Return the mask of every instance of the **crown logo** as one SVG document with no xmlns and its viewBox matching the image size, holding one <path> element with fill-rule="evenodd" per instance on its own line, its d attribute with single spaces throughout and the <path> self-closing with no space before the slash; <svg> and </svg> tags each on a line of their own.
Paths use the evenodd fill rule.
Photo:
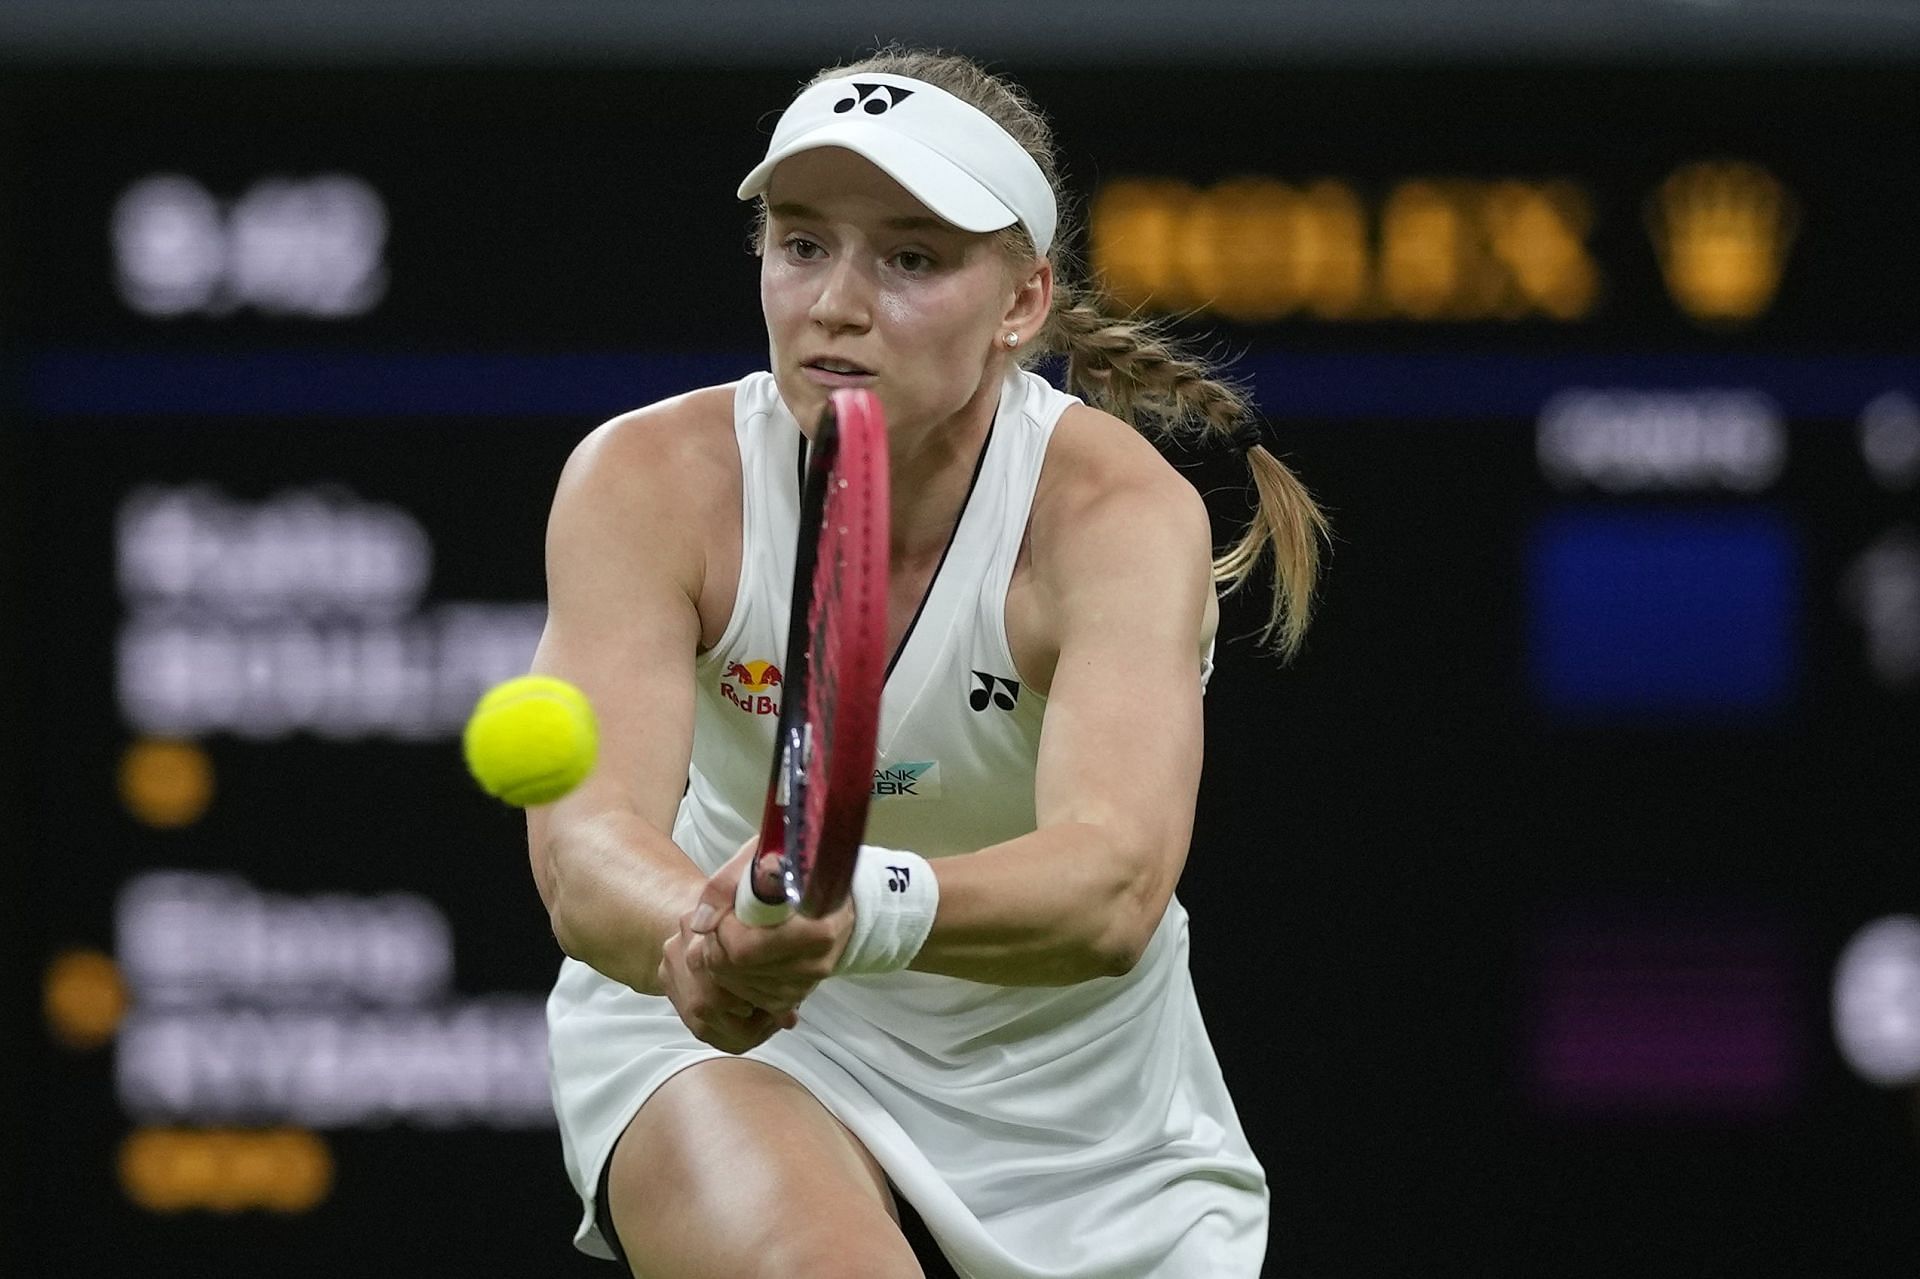
<svg viewBox="0 0 1920 1279">
<path fill-rule="evenodd" d="M 1669 175 L 1647 202 L 1646 217 L 1671 297 L 1695 321 L 1715 328 L 1751 322 L 1767 308 L 1775 294 L 1798 222 L 1797 209 L 1791 193 L 1764 168 L 1742 161 L 1706 161 L 1683 166 Z"/>
</svg>

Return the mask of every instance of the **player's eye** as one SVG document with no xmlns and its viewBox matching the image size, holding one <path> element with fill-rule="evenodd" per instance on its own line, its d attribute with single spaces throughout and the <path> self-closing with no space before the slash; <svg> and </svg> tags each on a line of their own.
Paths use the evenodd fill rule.
<svg viewBox="0 0 1920 1279">
<path fill-rule="evenodd" d="M 789 258 L 798 261 L 814 261 L 824 254 L 824 249 L 818 243 L 799 235 L 792 235 L 783 240 L 783 249 Z"/>
<path fill-rule="evenodd" d="M 928 254 L 913 250 L 904 250 L 895 254 L 894 261 L 897 267 L 908 274 L 924 274 L 933 269 L 936 264 L 933 258 Z"/>
</svg>

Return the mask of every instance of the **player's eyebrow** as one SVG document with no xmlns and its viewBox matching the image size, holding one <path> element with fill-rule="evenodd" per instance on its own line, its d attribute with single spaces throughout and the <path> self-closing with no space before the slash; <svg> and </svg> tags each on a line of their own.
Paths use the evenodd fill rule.
<svg viewBox="0 0 1920 1279">
<path fill-rule="evenodd" d="M 906 215 L 883 219 L 883 224 L 890 229 L 901 230 L 952 230 L 951 225 L 936 217 L 916 215 Z M 823 222 L 827 220 L 826 215 L 810 206 L 794 202 L 782 202 L 768 206 L 774 216 L 791 221 Z"/>
</svg>

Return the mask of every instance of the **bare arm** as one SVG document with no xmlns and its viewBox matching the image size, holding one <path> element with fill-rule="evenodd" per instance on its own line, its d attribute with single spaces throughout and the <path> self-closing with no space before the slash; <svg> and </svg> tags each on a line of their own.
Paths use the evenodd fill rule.
<svg viewBox="0 0 1920 1279">
<path fill-rule="evenodd" d="M 1164 468 L 1135 466 L 1117 482 L 1108 474 L 1093 492 L 1060 503 L 1044 527 L 1036 511 L 1033 569 L 1058 618 L 1059 655 L 1049 694 L 1036 774 L 1037 830 L 1003 844 L 935 862 L 941 895 L 937 918 L 913 969 L 1006 985 L 1052 985 L 1123 973 L 1139 960 L 1164 912 L 1186 861 L 1202 758 L 1201 684 L 1197 641 L 1211 602 L 1210 537 L 1205 508 L 1187 482 Z"/>
<path fill-rule="evenodd" d="M 704 553 L 692 505 L 700 500 L 700 463 L 690 443 L 686 401 L 673 401 L 608 423 L 580 445 L 562 475 L 549 524 L 547 547 L 549 617 L 533 668 L 577 683 L 595 706 L 601 731 L 600 762 L 584 785 L 553 806 L 528 810 L 532 871 L 559 944 L 570 955 L 637 990 L 659 994 L 657 974 L 662 949 L 707 879 L 673 843 L 669 833 L 686 778 L 691 749 L 695 655 L 700 637 L 697 604 Z"/>
</svg>

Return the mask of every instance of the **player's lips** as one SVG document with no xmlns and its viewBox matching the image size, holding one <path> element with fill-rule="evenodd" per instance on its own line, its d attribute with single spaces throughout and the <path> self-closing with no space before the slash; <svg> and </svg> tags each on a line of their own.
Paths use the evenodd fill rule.
<svg viewBox="0 0 1920 1279">
<path fill-rule="evenodd" d="M 864 366 L 851 361 L 832 358 L 821 358 L 801 363 L 801 369 L 808 379 L 816 384 L 832 388 L 851 386 L 863 386 L 872 382 L 876 375 Z"/>
</svg>

